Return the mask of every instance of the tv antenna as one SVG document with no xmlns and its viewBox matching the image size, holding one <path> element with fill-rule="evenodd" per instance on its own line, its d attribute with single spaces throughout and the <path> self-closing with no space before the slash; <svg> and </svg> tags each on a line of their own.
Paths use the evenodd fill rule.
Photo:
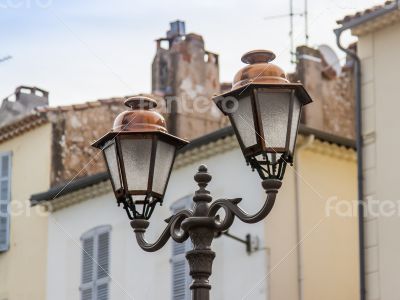
<svg viewBox="0 0 400 300">
<path fill-rule="evenodd" d="M 303 12 L 295 13 L 293 10 L 293 0 L 289 0 L 289 14 L 285 14 L 269 16 L 264 18 L 264 20 L 271 20 L 285 18 L 289 17 L 290 23 L 290 29 L 289 33 L 290 41 L 290 52 L 291 62 L 293 65 L 296 61 L 295 57 L 294 44 L 294 17 L 303 17 L 304 19 L 305 33 L 305 43 L 307 46 L 309 41 L 308 22 L 308 0 L 304 0 L 304 10 Z"/>
<path fill-rule="evenodd" d="M 8 55 L 9 56 L 1 57 L 0 58 L 0 63 L 4 62 L 8 60 L 12 59 L 12 56 Z"/>
</svg>

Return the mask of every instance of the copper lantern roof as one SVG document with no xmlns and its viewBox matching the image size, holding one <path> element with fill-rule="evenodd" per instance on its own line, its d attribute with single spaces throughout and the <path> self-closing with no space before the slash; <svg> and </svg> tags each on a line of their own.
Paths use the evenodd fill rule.
<svg viewBox="0 0 400 300">
<path fill-rule="evenodd" d="M 165 119 L 161 114 L 153 110 L 157 105 L 157 102 L 149 97 L 143 96 L 135 96 L 127 99 L 124 103 L 126 106 L 131 108 L 131 110 L 125 111 L 119 114 L 116 118 L 114 122 L 112 131 L 117 132 L 143 132 L 156 131 L 167 132 Z"/>
<path fill-rule="evenodd" d="M 276 57 L 272 51 L 268 50 L 253 50 L 244 54 L 241 59 L 243 63 L 249 64 L 237 72 L 234 78 L 231 90 L 215 96 L 214 95 L 213 99 L 217 106 L 221 109 L 221 102 L 220 104 L 221 97 L 226 97 L 231 96 L 236 97 L 240 95 L 249 88 L 254 87 L 264 87 L 281 89 L 285 88 L 294 89 L 297 96 L 304 105 L 312 102 L 311 97 L 300 82 L 290 82 L 287 77 L 285 72 L 278 66 L 271 63 Z M 226 113 L 222 110 L 224 114 Z"/>
<path fill-rule="evenodd" d="M 289 83 L 285 73 L 281 68 L 274 64 L 270 63 L 276 56 L 272 51 L 266 50 L 254 50 L 246 53 L 242 56 L 241 61 L 249 65 L 244 67 L 236 73 L 233 82 L 232 90 L 236 89 L 251 83 L 256 84 L 285 84 Z"/>
<path fill-rule="evenodd" d="M 188 143 L 188 142 L 172 135 L 168 133 L 166 126 L 166 122 L 163 116 L 158 112 L 153 109 L 157 107 L 157 102 L 153 99 L 149 97 L 140 95 L 131 97 L 124 101 L 124 104 L 131 109 L 121 113 L 115 118 L 112 130 L 96 141 L 91 144 L 97 148 L 101 148 L 111 139 L 121 134 L 122 135 L 134 133 L 140 134 L 141 133 L 155 133 L 174 140 L 182 146 Z"/>
</svg>

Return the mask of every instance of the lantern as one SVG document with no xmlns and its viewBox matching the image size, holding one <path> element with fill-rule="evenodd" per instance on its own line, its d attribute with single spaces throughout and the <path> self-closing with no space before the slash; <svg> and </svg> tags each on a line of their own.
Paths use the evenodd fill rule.
<svg viewBox="0 0 400 300">
<path fill-rule="evenodd" d="M 118 205 L 122 204 L 130 219 L 149 219 L 157 203 L 162 203 L 165 192 L 173 165 L 177 150 L 189 143 L 172 135 L 167 132 L 165 121 L 162 115 L 153 110 L 157 105 L 156 101 L 148 97 L 136 96 L 126 100 L 124 104 L 132 109 L 124 112 L 117 116 L 114 122 L 113 130 L 91 145 L 102 150 L 104 155 L 112 186 Z"/>
<path fill-rule="evenodd" d="M 220 110 L 229 118 L 245 158 L 252 168 L 257 171 L 262 179 L 271 178 L 282 179 L 284 174 L 287 162 L 292 164 L 302 107 L 313 101 L 301 83 L 289 83 L 283 70 L 270 62 L 276 57 L 273 52 L 265 50 L 254 50 L 243 55 L 242 62 L 249 64 L 238 72 L 234 79 L 232 90 L 221 95 L 214 97 L 215 102 Z"/>
</svg>

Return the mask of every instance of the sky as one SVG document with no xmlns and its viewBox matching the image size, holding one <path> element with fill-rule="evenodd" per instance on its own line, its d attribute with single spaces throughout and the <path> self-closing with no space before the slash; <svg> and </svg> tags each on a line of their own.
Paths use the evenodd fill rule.
<svg viewBox="0 0 400 300">
<path fill-rule="evenodd" d="M 50 105 L 55 106 L 82 102 L 111 97 L 118 97 L 151 91 L 151 63 L 156 49 L 155 38 L 164 37 L 170 22 L 178 19 L 186 21 L 186 31 L 201 34 L 205 41 L 206 49 L 220 55 L 220 81 L 231 82 L 234 75 L 243 65 L 240 60 L 242 54 L 253 49 L 270 49 L 278 56 L 274 62 L 289 72 L 295 68 L 290 62 L 289 18 L 264 19 L 271 16 L 284 15 L 289 13 L 289 1 L 275 0 L 202 0 L 198 1 L 180 0 L 148 0 L 144 1 L 122 0 L 71 0 L 67 1 L 53 0 L 0 0 L 0 58 L 11 55 L 12 59 L 0 63 L 0 99 L 7 97 L 20 85 L 37 86 L 50 92 Z M 316 47 L 322 44 L 326 44 L 334 48 L 340 59 L 344 59 L 344 54 L 337 49 L 333 29 L 338 27 L 335 21 L 347 15 L 384 2 L 375 0 L 308 0 L 309 22 L 309 46 Z M 304 44 L 304 17 L 294 17 L 294 42 L 296 46 Z M 304 0 L 294 0 L 294 13 L 301 13 L 304 9 Z M 348 33 L 343 36 L 343 43 L 347 44 L 356 39 Z"/>
</svg>

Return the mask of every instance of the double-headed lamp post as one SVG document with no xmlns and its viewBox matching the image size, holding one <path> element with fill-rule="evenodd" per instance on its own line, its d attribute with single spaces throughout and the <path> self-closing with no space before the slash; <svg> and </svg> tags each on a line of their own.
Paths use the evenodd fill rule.
<svg viewBox="0 0 400 300">
<path fill-rule="evenodd" d="M 95 142 L 93 146 L 103 151 L 113 189 L 118 205 L 122 205 L 131 221 L 139 246 L 145 251 L 150 252 L 156 251 L 163 247 L 170 238 L 179 243 L 183 243 L 190 237 L 194 248 L 186 253 L 193 281 L 191 287 L 193 300 L 208 300 L 211 287 L 209 280 L 212 270 L 212 264 L 215 254 L 211 249 L 211 243 L 216 235 L 229 229 L 236 217 L 246 223 L 255 223 L 264 219 L 271 211 L 287 165 L 292 163 L 302 106 L 313 102 L 301 83 L 289 83 L 283 70 L 270 62 L 276 57 L 272 52 L 264 50 L 254 50 L 243 55 L 242 62 L 248 64 L 237 73 L 234 79 L 232 90 L 213 99 L 220 110 L 229 117 L 247 164 L 260 175 L 267 196 L 264 205 L 257 213 L 250 215 L 239 207 L 240 199 L 219 199 L 213 202 L 210 193 L 206 188 L 212 177 L 207 171 L 206 166 L 201 165 L 194 177 L 199 187 L 193 198 L 194 206 L 192 210 L 182 210 L 166 220 L 167 226 L 156 242 L 150 243 L 145 240 L 144 235 L 149 225 L 149 220 L 157 203 L 162 203 L 177 151 L 189 142 L 168 134 L 164 118 L 154 110 L 156 103 L 152 98 L 138 96 L 127 99 L 124 103 L 132 109 L 121 113 L 115 120 L 113 130 Z M 219 214 L 221 210 L 225 212 L 224 217 Z"/>
</svg>

